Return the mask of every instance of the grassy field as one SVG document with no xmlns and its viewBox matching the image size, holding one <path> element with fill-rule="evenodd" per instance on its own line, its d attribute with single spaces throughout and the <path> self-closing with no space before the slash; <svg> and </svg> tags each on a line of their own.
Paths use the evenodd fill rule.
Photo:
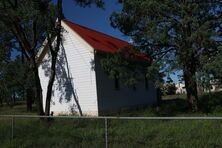
<svg viewBox="0 0 222 148">
<path fill-rule="evenodd" d="M 222 121 L 205 121 L 201 120 L 193 121 L 175 120 L 171 121 L 167 120 L 154 121 L 146 120 L 148 121 L 136 120 L 135 121 L 129 120 L 108 120 L 108 143 L 110 148 L 130 148 L 139 147 L 170 148 L 216 148 L 222 147 Z M 35 148 L 62 147 L 70 148 L 77 147 L 96 148 L 105 147 L 105 137 L 104 120 L 100 119 L 55 119 L 48 122 L 42 121 L 38 119 L 14 119 L 14 136 L 12 141 L 11 130 L 11 118 L 0 118 L 0 148 L 22 147 L 27 148 L 31 147 Z M 221 116 L 222 114 L 221 104 L 222 100 L 222 93 L 215 93 L 217 94 L 208 95 L 201 97 L 200 103 L 202 107 L 198 113 L 193 113 L 189 111 L 184 99 L 176 98 L 178 99 L 165 99 L 159 107 L 148 107 L 143 109 L 130 111 L 123 111 L 118 113 L 117 116 Z M 10 113 L 10 109 L 13 114 L 25 113 L 25 106 L 19 105 L 12 108 L 4 107 L 0 107 L 0 113 L 3 114 Z"/>
<path fill-rule="evenodd" d="M 27 112 L 26 106 L 25 102 L 21 101 L 22 102 L 17 102 L 16 105 L 12 106 L 9 106 L 5 104 L 1 106 L 0 107 L 0 115 L 17 115 L 15 114 L 24 115 L 28 115 L 26 114 L 31 115 L 36 115 L 36 109 L 34 104 L 33 107 L 33 111 L 31 112 Z"/>
</svg>

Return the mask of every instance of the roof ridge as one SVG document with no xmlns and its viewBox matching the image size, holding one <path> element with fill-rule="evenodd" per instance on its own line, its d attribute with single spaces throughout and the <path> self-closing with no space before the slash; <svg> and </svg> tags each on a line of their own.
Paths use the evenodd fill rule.
<svg viewBox="0 0 222 148">
<path fill-rule="evenodd" d="M 121 41 L 126 43 L 131 44 L 128 42 L 118 38 L 105 33 L 104 33 L 100 31 L 95 30 L 85 26 L 72 22 L 66 19 L 63 19 L 63 21 L 71 23 L 75 25 L 77 25 L 81 27 L 89 30 L 92 31 L 105 35 L 110 37 Z"/>
</svg>

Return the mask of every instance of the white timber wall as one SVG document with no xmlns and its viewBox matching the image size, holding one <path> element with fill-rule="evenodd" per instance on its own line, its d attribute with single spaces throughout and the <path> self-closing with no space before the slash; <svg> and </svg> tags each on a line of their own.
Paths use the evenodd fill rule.
<svg viewBox="0 0 222 148">
<path fill-rule="evenodd" d="M 76 112 L 78 113 L 79 109 L 74 98 L 74 93 L 76 94 L 79 104 L 83 114 L 88 115 L 93 115 L 97 116 L 98 114 L 97 96 L 95 72 L 93 66 L 94 56 L 94 52 L 93 48 L 89 45 L 76 33 L 72 30 L 62 21 L 62 25 L 64 28 L 63 37 L 63 41 L 61 49 L 58 58 L 56 72 L 57 72 L 56 79 L 54 84 L 52 101 L 51 102 L 51 110 L 56 114 L 64 114 Z M 47 89 L 47 86 L 49 78 L 50 58 L 48 53 L 42 61 L 42 63 L 39 68 L 39 72 L 43 90 L 43 96 L 44 98 L 43 103 L 45 107 L 45 101 Z"/>
<path fill-rule="evenodd" d="M 145 87 L 145 79 L 144 77 L 144 81 L 139 82 L 136 86 L 136 89 L 130 88 L 123 84 L 119 81 L 119 88 L 117 91 L 115 88 L 115 80 L 108 77 L 108 76 L 104 71 L 101 66 L 100 61 L 100 57 L 96 55 L 96 74 L 97 88 L 99 115 L 107 114 L 110 112 L 114 112 L 118 111 L 122 109 L 126 109 L 139 107 L 156 104 L 157 102 L 157 91 L 152 82 L 148 82 L 148 88 Z"/>
</svg>

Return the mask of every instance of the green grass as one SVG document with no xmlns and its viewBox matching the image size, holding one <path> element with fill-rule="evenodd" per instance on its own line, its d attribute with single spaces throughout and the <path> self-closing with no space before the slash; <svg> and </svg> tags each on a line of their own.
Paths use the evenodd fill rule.
<svg viewBox="0 0 222 148">
<path fill-rule="evenodd" d="M 156 147 L 160 148 L 185 147 L 189 148 L 210 147 L 222 147 L 222 125 L 221 121 L 176 121 L 144 121 L 140 120 L 136 121 L 128 120 L 110 120 L 108 126 L 108 134 L 109 146 L 114 148 L 123 147 L 131 148 L 136 147 Z M 70 148 L 74 147 L 99 148 L 105 146 L 104 135 L 104 121 L 98 120 L 61 119 L 57 119 L 48 123 L 34 119 L 15 119 L 14 136 L 14 140 L 11 142 L 11 133 L 10 120 L 6 120 L 1 120 L 0 129 L 0 147 L 23 147 L 27 148 L 31 147 L 35 148 L 62 147 Z"/>
<path fill-rule="evenodd" d="M 10 120 L 5 120 L 3 124 L 1 119 L 0 130 L 1 130 L 0 135 L 0 147 L 36 147 L 36 148 L 40 147 L 44 148 L 51 147 L 91 147 L 89 146 L 95 147 L 103 145 L 103 132 L 104 132 L 103 128 L 103 123 L 100 121 L 92 120 L 88 121 L 84 120 L 69 120 L 71 119 L 59 120 L 59 119 L 52 121 L 49 123 L 42 121 L 38 119 L 15 119 L 14 128 L 14 139 L 15 140 L 11 141 L 11 135 Z"/>
<path fill-rule="evenodd" d="M 222 121 L 207 120 L 188 120 L 161 120 L 157 121 L 145 120 L 116 120 L 108 120 L 108 143 L 111 148 L 132 148 L 136 147 L 153 148 L 175 148 L 216 148 L 222 147 Z M 22 147 L 27 148 L 31 147 L 36 148 L 40 147 L 43 148 L 55 147 L 62 148 L 64 147 L 69 148 L 77 147 L 96 148 L 105 147 L 104 120 L 100 119 L 55 119 L 47 122 L 37 119 L 28 119 L 16 118 L 14 124 L 14 139 L 11 140 L 11 118 L 0 118 L 0 147 L 17 147 Z M 222 116 L 222 111 L 221 107 L 222 101 L 222 93 L 220 92 L 210 95 L 212 96 L 206 95 L 200 98 L 200 102 L 202 109 L 197 113 L 190 112 L 184 99 L 177 98 L 177 99 L 164 100 L 162 104 L 158 107 L 148 107 L 143 109 L 128 111 L 123 111 L 118 113 L 117 116 Z M 12 108 L 12 113 L 19 112 L 24 113 L 24 106 L 19 105 Z M 10 108 L 2 107 L 0 111 L 7 109 L 9 110 L 4 113 L 10 113 Z"/>
<path fill-rule="evenodd" d="M 18 102 L 13 106 L 11 106 L 4 104 L 0 106 L 0 115 L 17 115 L 15 114 L 23 115 L 25 114 L 26 115 L 28 114 L 29 115 L 33 114 L 36 115 L 36 109 L 35 105 L 33 105 L 33 109 L 32 112 L 27 112 L 26 105 L 24 101 L 20 101 Z"/>
<path fill-rule="evenodd" d="M 177 94 L 175 95 L 170 95 L 162 96 L 162 99 L 165 100 L 179 99 L 185 99 L 186 98 L 186 94 Z"/>
</svg>

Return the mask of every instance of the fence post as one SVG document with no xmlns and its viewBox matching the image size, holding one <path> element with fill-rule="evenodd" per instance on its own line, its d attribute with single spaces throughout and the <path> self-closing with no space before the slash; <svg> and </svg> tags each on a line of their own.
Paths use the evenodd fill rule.
<svg viewBox="0 0 222 148">
<path fill-rule="evenodd" d="M 14 137 L 14 116 L 12 116 L 11 121 L 11 138 L 13 141 Z"/>
<path fill-rule="evenodd" d="M 109 119 L 105 118 L 105 147 L 108 148 L 108 121 L 107 120 Z"/>
</svg>

